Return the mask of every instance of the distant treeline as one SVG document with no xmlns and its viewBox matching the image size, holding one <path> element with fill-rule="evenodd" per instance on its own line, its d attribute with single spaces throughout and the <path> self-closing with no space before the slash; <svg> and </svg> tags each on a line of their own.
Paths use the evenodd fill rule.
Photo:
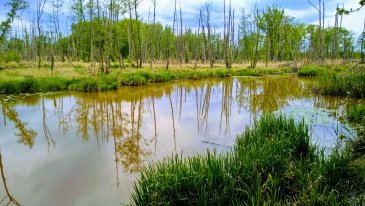
<svg viewBox="0 0 365 206">
<path fill-rule="evenodd" d="M 13 37 L 4 39 L 1 46 L 2 61 L 38 61 L 38 67 L 42 67 L 42 62 L 67 61 L 82 61 L 95 63 L 104 72 L 108 72 L 112 65 L 117 65 L 121 67 L 142 67 L 144 62 L 151 66 L 156 62 L 163 62 L 168 69 L 170 63 L 190 63 L 194 64 L 207 63 L 212 67 L 217 63 L 224 63 L 228 69 L 234 63 L 249 63 L 252 68 L 256 67 L 257 62 L 295 61 L 305 61 L 309 63 L 320 63 L 330 59 L 336 60 L 341 59 L 345 62 L 355 59 L 364 59 L 364 43 L 365 31 L 359 36 L 355 36 L 353 32 L 347 30 L 341 25 L 343 13 L 339 12 L 335 17 L 335 25 L 331 27 L 325 27 L 324 11 L 321 11 L 321 1 L 319 1 L 319 25 L 309 25 L 299 22 L 294 18 L 286 15 L 284 9 L 277 6 L 270 6 L 262 10 L 256 8 L 250 11 L 242 11 L 236 12 L 232 6 L 224 1 L 223 25 L 212 25 L 212 5 L 207 3 L 200 11 L 200 16 L 197 20 L 198 28 L 188 28 L 183 25 L 183 18 L 181 8 L 177 8 L 176 0 L 173 15 L 173 25 L 162 25 L 156 22 L 156 0 L 153 1 L 154 7 L 147 20 L 143 23 L 138 13 L 138 1 L 120 1 L 112 0 L 102 5 L 92 0 L 77 0 L 73 1 L 74 22 L 71 26 L 71 35 L 63 36 L 59 29 L 60 0 L 53 1 L 53 15 L 51 19 L 52 26 L 46 30 L 42 28 L 43 8 L 46 0 L 38 0 L 38 11 L 36 20 L 30 29 L 23 29 L 22 38 Z"/>
</svg>

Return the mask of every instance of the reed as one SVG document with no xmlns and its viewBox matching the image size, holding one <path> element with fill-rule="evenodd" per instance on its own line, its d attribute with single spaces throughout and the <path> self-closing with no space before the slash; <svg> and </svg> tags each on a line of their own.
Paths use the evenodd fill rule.
<svg viewBox="0 0 365 206">
<path fill-rule="evenodd" d="M 201 155 L 185 158 L 177 155 L 147 166 L 134 186 L 134 191 L 131 198 L 132 205 L 287 205 L 350 205 L 363 203 L 360 194 L 364 194 L 364 180 L 352 164 L 353 160 L 351 147 L 335 148 L 329 155 L 312 144 L 308 131 L 308 127 L 302 122 L 296 123 L 291 119 L 269 115 L 265 115 L 251 128 L 246 128 L 245 132 L 238 137 L 231 152 L 223 154 L 208 151 L 207 155 Z"/>
<path fill-rule="evenodd" d="M 302 76 L 313 77 L 323 75 L 327 73 L 327 69 L 325 67 L 310 65 L 306 65 L 308 66 L 305 66 L 298 71 L 298 76 Z"/>
<path fill-rule="evenodd" d="M 342 75 L 336 74 L 331 74 L 325 75 L 319 78 L 319 83 L 315 89 L 316 92 L 326 95 L 339 96 L 346 96 L 356 98 L 364 98 L 365 96 L 365 73 L 350 73 Z"/>
</svg>

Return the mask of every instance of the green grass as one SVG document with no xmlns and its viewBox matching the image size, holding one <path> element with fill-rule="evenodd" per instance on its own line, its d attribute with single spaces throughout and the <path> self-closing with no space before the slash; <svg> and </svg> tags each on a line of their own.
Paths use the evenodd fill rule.
<svg viewBox="0 0 365 206">
<path fill-rule="evenodd" d="M 352 144 L 355 156 L 360 157 L 364 155 L 362 154 L 365 154 L 365 127 L 364 129 L 365 121 L 365 105 L 359 104 L 361 105 L 353 105 L 348 107 L 346 111 L 347 120 L 352 123 L 355 123 L 357 126 L 357 134 L 359 138 L 358 138 L 352 142 L 354 143 Z M 364 177 L 365 175 L 365 164 L 360 164 L 364 170 Z M 365 160 L 365 156 L 363 158 L 363 163 Z"/>
<path fill-rule="evenodd" d="M 319 76 L 324 74 L 328 71 L 327 70 L 325 67 L 310 65 L 306 65 L 308 66 L 305 66 L 298 71 L 298 76 L 306 76 L 310 77 Z"/>
<path fill-rule="evenodd" d="M 234 75 L 237 76 L 258 76 L 275 75 L 281 75 L 291 73 L 290 68 L 282 67 L 284 68 L 269 69 L 265 68 L 249 69 L 241 69 L 235 70 Z"/>
<path fill-rule="evenodd" d="M 365 105 L 354 105 L 347 108 L 347 118 L 350 122 L 361 123 L 365 125 Z"/>
<path fill-rule="evenodd" d="M 165 70 L 149 70 L 145 69 L 131 70 L 113 70 L 109 75 L 99 74 L 95 77 L 74 77 L 70 78 L 64 77 L 37 77 L 37 78 L 30 76 L 25 77 L 9 78 L 0 81 L 0 94 L 9 94 L 30 93 L 54 91 L 69 90 L 88 92 L 114 90 L 121 86 L 135 86 L 144 85 L 157 82 L 166 82 L 184 79 L 192 79 L 192 80 L 208 78 L 224 78 L 234 76 L 258 76 L 280 74 L 287 73 L 288 69 L 284 68 L 279 69 L 260 69 L 252 70 L 244 69 L 240 70 L 224 69 L 187 69 Z"/>
<path fill-rule="evenodd" d="M 340 96 L 346 96 L 356 98 L 364 98 L 365 96 L 365 73 L 350 73 L 348 74 L 341 74 L 343 75 L 335 74 L 331 74 L 325 75 L 319 78 L 318 85 L 315 89 L 317 92 L 325 95 Z"/>
<path fill-rule="evenodd" d="M 53 77 L 55 78 L 38 78 L 38 79 L 31 77 L 27 77 L 23 79 L 13 80 L 9 80 L 0 82 L 0 94 L 9 94 L 30 93 L 42 92 L 57 91 L 64 90 L 68 88 L 68 86 L 71 82 L 70 80 L 63 78 Z"/>
<path fill-rule="evenodd" d="M 316 148 L 311 142 L 307 126 L 303 123 L 295 123 L 294 120 L 281 117 L 263 116 L 252 128 L 247 128 L 243 134 L 238 136 L 232 151 L 226 154 L 216 154 L 208 151 L 207 155 L 185 158 L 175 156 L 150 165 L 142 171 L 139 179 L 135 184 L 131 199 L 133 205 L 350 205 L 363 204 L 359 194 L 363 194 L 365 182 L 353 163 L 351 146 L 342 149 L 336 148 L 328 155 Z"/>
</svg>

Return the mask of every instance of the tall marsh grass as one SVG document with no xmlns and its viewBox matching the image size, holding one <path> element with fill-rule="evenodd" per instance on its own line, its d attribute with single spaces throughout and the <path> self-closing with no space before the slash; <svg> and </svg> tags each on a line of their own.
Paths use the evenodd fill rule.
<svg viewBox="0 0 365 206">
<path fill-rule="evenodd" d="M 351 122 L 359 123 L 365 125 L 365 105 L 359 104 L 361 105 L 353 105 L 348 107 L 347 110 L 347 119 Z"/>
<path fill-rule="evenodd" d="M 238 137 L 231 152 L 224 154 L 218 154 L 208 151 L 207 155 L 184 158 L 177 155 L 159 162 L 152 164 L 143 170 L 139 179 L 135 184 L 131 199 L 133 205 L 351 205 L 364 203 L 358 195 L 364 193 L 364 177 L 358 175 L 352 165 L 351 146 L 341 149 L 335 148 L 329 156 L 312 144 L 307 127 L 304 123 L 296 123 L 291 119 L 268 115 L 263 117 L 251 128 L 246 128 L 245 132 Z"/>
<path fill-rule="evenodd" d="M 306 65 L 308 66 L 305 66 L 298 71 L 298 76 L 304 76 L 313 77 L 322 75 L 326 73 L 327 71 L 328 70 L 324 67 L 311 65 Z"/>
<path fill-rule="evenodd" d="M 25 77 L 1 80 L 0 83 L 0 94 L 8 94 L 29 93 L 42 92 L 66 90 L 67 89 L 86 92 L 103 91 L 116 89 L 120 86 L 133 86 L 144 85 L 155 82 L 166 82 L 175 80 L 186 79 L 220 78 L 230 77 L 235 73 L 231 70 L 223 69 L 207 69 L 195 70 L 191 69 L 171 70 L 142 70 L 124 71 L 121 72 L 116 70 L 109 75 L 99 74 L 95 77 L 75 77 L 71 78 L 61 77 Z"/>
<path fill-rule="evenodd" d="M 351 73 L 342 75 L 337 74 L 333 74 L 325 75 L 319 78 L 319 83 L 316 89 L 316 91 L 320 93 L 325 95 L 340 96 L 346 96 L 356 98 L 365 98 L 365 73 Z"/>
</svg>

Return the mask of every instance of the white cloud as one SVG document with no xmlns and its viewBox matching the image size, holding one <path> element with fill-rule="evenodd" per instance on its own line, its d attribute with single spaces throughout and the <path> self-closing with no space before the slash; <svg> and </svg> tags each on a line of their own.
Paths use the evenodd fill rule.
<svg viewBox="0 0 365 206">
<path fill-rule="evenodd" d="M 198 0 L 177 0 L 177 9 L 179 10 L 181 5 L 184 24 L 187 24 L 188 26 L 197 25 L 199 17 L 199 11 L 205 4 L 207 2 L 212 5 L 211 20 L 218 19 L 223 22 L 223 0 L 212 0 L 208 1 Z M 158 0 L 156 10 L 156 20 L 163 24 L 172 24 L 174 11 L 174 0 Z M 239 0 L 232 0 L 232 8 L 235 9 L 236 15 L 240 14 L 241 10 L 244 8 L 249 10 L 255 3 L 255 0 L 249 0 L 245 1 Z M 141 2 L 139 7 L 139 11 L 146 22 L 148 18 L 149 9 L 152 17 L 153 7 L 152 0 L 145 0 Z M 227 9 L 228 7 L 229 0 L 226 0 Z"/>
<path fill-rule="evenodd" d="M 296 18 L 299 22 L 318 24 L 318 12 L 308 4 L 307 0 L 301 0 L 294 3 L 292 1 L 254 0 L 232 0 L 232 8 L 235 9 L 235 14 L 236 22 L 238 22 L 241 16 L 241 10 L 244 9 L 249 12 L 257 3 L 259 9 L 266 8 L 267 5 L 279 4 L 283 8 L 284 8 L 287 14 Z M 199 10 L 205 5 L 206 1 L 212 5 L 211 18 L 212 27 L 219 29 L 223 24 L 223 0 L 177 0 L 177 9 L 179 9 L 181 4 L 183 21 L 183 25 L 187 27 L 196 28 L 198 24 L 199 14 Z M 174 0 L 157 0 L 156 17 L 156 21 L 164 25 L 172 25 L 174 9 Z M 330 0 L 326 0 L 326 16 L 325 25 L 333 26 L 337 3 L 343 3 L 346 8 L 359 8 L 358 0 Z M 343 26 L 348 29 L 353 31 L 358 34 L 362 32 L 365 14 L 364 9 L 343 17 Z M 147 22 L 149 13 L 152 21 L 153 3 L 152 5 L 152 0 L 141 0 L 138 11 L 144 21 Z M 61 11 L 61 29 L 66 28 L 66 17 L 72 17 L 71 5 L 73 0 L 63 0 L 63 5 Z M 38 0 L 28 0 L 30 7 L 23 12 L 23 24 L 26 18 L 28 20 L 27 24 L 30 25 L 30 21 L 36 13 L 36 9 Z M 49 16 L 52 12 L 52 0 L 47 0 L 47 4 L 45 8 L 45 13 L 42 20 L 45 28 L 49 23 Z M 5 19 L 5 13 L 10 8 L 4 7 L 0 7 L 0 20 Z M 13 25 L 18 26 L 20 20 L 18 19 Z M 108 2 L 108 0 L 99 0 L 99 2 Z M 67 27 L 70 25 L 70 19 L 68 19 Z M 228 4 L 230 0 L 226 0 L 226 4 Z"/>
<path fill-rule="evenodd" d="M 295 17 L 297 19 L 305 19 L 303 18 L 313 17 L 315 12 L 314 11 L 312 8 L 302 9 L 292 9 L 284 8 L 285 12 L 288 16 Z"/>
<path fill-rule="evenodd" d="M 352 13 L 348 15 L 343 16 L 342 26 L 347 29 L 354 32 L 358 36 L 363 30 L 365 14 L 362 10 L 364 10 L 365 8 L 357 12 Z M 292 16 L 302 22 L 318 25 L 318 12 L 314 8 L 310 7 L 305 9 L 289 9 L 285 8 L 286 13 L 290 16 Z M 334 26 L 335 22 L 335 16 L 336 12 L 337 2 L 333 1 L 327 1 L 325 5 L 325 26 Z M 354 9 L 359 7 L 358 0 L 345 0 L 339 3 L 341 8 L 343 3 L 345 9 L 355 8 Z"/>
</svg>

